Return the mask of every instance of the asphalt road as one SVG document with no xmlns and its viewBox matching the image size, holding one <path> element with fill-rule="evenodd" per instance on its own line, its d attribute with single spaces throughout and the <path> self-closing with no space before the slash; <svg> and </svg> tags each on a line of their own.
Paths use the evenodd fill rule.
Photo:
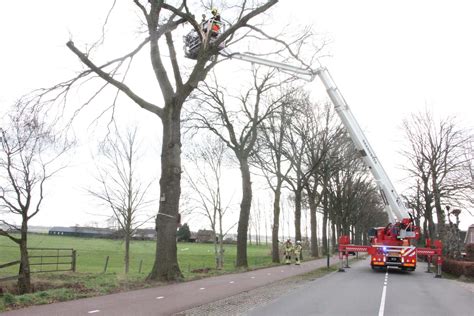
<svg viewBox="0 0 474 316">
<path fill-rule="evenodd" d="M 393 269 L 387 271 L 371 271 L 368 260 L 355 262 L 352 267 L 344 272 L 335 273 L 308 283 L 304 286 L 288 293 L 265 305 L 252 310 L 248 314 L 253 316 L 264 315 L 369 315 L 431 315 L 474 315 L 474 293 L 459 282 L 446 279 L 436 279 L 432 273 L 425 273 L 426 266 L 420 264 L 415 272 L 403 272 Z"/>
</svg>

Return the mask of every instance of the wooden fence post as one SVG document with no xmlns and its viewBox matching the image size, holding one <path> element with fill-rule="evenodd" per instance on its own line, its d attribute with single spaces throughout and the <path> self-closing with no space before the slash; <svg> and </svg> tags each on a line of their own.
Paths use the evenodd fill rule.
<svg viewBox="0 0 474 316">
<path fill-rule="evenodd" d="M 108 257 L 107 255 L 106 260 L 103 273 L 106 273 L 108 265 L 109 259 L 109 255 Z"/>
<path fill-rule="evenodd" d="M 72 250 L 71 266 L 71 270 L 74 272 L 76 272 L 76 250 Z"/>
<path fill-rule="evenodd" d="M 139 269 L 138 273 L 141 274 L 142 269 L 143 259 L 141 259 L 139 265 Z"/>
</svg>

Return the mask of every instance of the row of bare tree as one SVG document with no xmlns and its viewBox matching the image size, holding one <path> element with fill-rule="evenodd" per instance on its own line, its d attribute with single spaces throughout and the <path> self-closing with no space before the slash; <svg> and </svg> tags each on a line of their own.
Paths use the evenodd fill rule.
<svg viewBox="0 0 474 316">
<path fill-rule="evenodd" d="M 222 207 L 222 161 L 226 146 L 241 174 L 242 196 L 240 206 L 237 243 L 239 253 L 237 265 L 246 266 L 246 253 L 249 218 L 253 209 L 255 217 L 259 214 L 251 203 L 255 191 L 261 195 L 261 190 L 252 186 L 254 176 L 264 178 L 267 188 L 273 192 L 272 257 L 274 262 L 280 262 L 279 251 L 281 244 L 279 233 L 282 193 L 286 191 L 294 206 L 295 240 L 302 240 L 301 218 L 303 208 L 309 209 L 311 232 L 311 255 L 319 256 L 317 213 L 323 214 L 323 246 L 327 247 L 327 226 L 330 221 L 334 239 L 341 234 L 351 234 L 356 241 L 360 241 L 369 227 L 386 224 L 386 217 L 382 212 L 381 201 L 362 161 L 356 158 L 357 154 L 330 105 L 320 105 L 311 102 L 308 94 L 302 90 L 275 79 L 273 70 L 254 69 L 246 81 L 253 83 L 236 95 L 232 95 L 215 80 L 204 83 L 195 97 L 185 126 L 192 130 L 211 132 L 216 137 L 211 141 L 208 136 L 188 155 L 193 161 L 193 168 L 208 166 L 213 173 L 187 173 L 187 179 L 198 196 L 200 204 L 215 231 L 216 223 L 222 226 L 222 217 L 228 206 Z M 222 244 L 216 254 L 222 262 Z M 218 237 L 223 238 L 221 226 Z"/>
<path fill-rule="evenodd" d="M 451 222 L 451 215 L 458 216 L 461 210 L 471 215 L 470 211 L 474 204 L 474 189 L 472 145 L 474 138 L 471 130 L 463 126 L 459 120 L 453 117 L 437 119 L 428 109 L 410 117 L 403 122 L 403 126 L 406 136 L 405 148 L 403 154 L 409 162 L 403 168 L 408 172 L 411 187 L 406 199 L 409 206 L 415 211 L 417 224 L 423 228 L 423 237 L 447 241 L 447 222 Z"/>
</svg>

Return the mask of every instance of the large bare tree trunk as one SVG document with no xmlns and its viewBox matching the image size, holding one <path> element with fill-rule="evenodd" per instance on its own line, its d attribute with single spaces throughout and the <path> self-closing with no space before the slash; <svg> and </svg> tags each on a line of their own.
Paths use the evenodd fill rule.
<svg viewBox="0 0 474 316">
<path fill-rule="evenodd" d="M 281 182 L 279 182 L 275 190 L 275 194 L 273 206 L 273 215 L 272 238 L 272 263 L 280 263 L 279 243 L 278 236 L 279 232 L 280 210 L 281 188 Z"/>
<path fill-rule="evenodd" d="M 19 244 L 20 250 L 20 261 L 19 276 L 17 285 L 20 293 L 27 293 L 31 292 L 31 279 L 29 261 L 27 245 L 27 231 L 28 233 L 27 220 L 28 220 L 24 215 L 21 230 L 21 239 Z"/>
<path fill-rule="evenodd" d="M 165 111 L 163 119 L 163 137 L 161 163 L 160 196 L 160 201 L 159 210 L 156 219 L 157 240 L 155 262 L 148 278 L 155 280 L 170 281 L 183 278 L 182 277 L 177 258 L 176 232 L 179 213 L 179 201 L 181 190 L 180 186 L 181 174 L 181 155 L 180 120 L 181 104 L 173 104 L 176 106 L 165 106 Z"/>
<path fill-rule="evenodd" d="M 220 232 L 218 235 L 216 229 L 215 224 L 213 225 L 211 225 L 211 229 L 214 233 L 213 243 L 214 247 L 214 254 L 216 266 L 216 269 L 220 269 L 220 260 L 218 244 L 218 239 L 220 239 Z"/>
<path fill-rule="evenodd" d="M 314 196 L 310 196 L 309 199 L 310 210 L 311 242 L 311 256 L 315 257 L 319 257 L 318 243 L 317 234 L 317 219 L 316 215 L 317 207 L 315 199 L 314 201 Z"/>
<path fill-rule="evenodd" d="M 437 228 L 438 238 L 444 241 L 445 239 L 445 223 L 446 215 L 443 209 L 442 208 L 440 195 L 436 181 L 437 177 L 434 175 L 432 176 L 433 194 L 434 202 L 437 218 Z"/>
<path fill-rule="evenodd" d="M 131 231 L 130 222 L 128 222 L 127 227 L 125 231 L 125 237 L 124 235 L 125 241 L 125 252 L 124 256 L 125 272 L 127 274 L 129 273 L 130 255 L 130 247 Z"/>
<path fill-rule="evenodd" d="M 337 244 L 337 238 L 338 234 L 337 229 L 337 225 L 333 222 L 332 221 L 331 230 L 331 243 L 333 247 Z"/>
<path fill-rule="evenodd" d="M 297 241 L 301 241 L 301 211 L 302 191 L 300 190 L 296 190 L 295 193 L 295 240 Z"/>
<path fill-rule="evenodd" d="M 326 210 L 324 211 L 323 220 L 322 235 L 324 254 L 327 255 L 329 251 L 328 234 L 327 223 L 328 225 L 328 214 Z"/>
<path fill-rule="evenodd" d="M 124 257 L 125 269 L 125 273 L 127 274 L 129 273 L 130 251 L 130 236 L 127 234 L 125 237 L 125 253 Z"/>
<path fill-rule="evenodd" d="M 247 235 L 249 223 L 250 211 L 252 198 L 251 179 L 248 161 L 246 158 L 240 158 L 240 167 L 242 179 L 242 196 L 241 207 L 238 225 L 237 246 L 237 252 L 236 267 L 248 267 L 247 254 Z"/>
<path fill-rule="evenodd" d="M 219 255 L 218 253 L 219 261 L 219 265 L 218 269 L 223 269 L 224 265 L 224 246 L 223 241 L 224 235 L 223 228 L 222 224 L 223 220 L 222 212 L 219 212 Z"/>
</svg>

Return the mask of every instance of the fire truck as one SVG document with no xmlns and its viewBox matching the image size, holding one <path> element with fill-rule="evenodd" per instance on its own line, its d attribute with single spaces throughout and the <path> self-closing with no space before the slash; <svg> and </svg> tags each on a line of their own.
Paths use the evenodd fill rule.
<svg viewBox="0 0 474 316">
<path fill-rule="evenodd" d="M 314 81 L 317 76 L 321 80 L 336 111 L 352 140 L 358 153 L 370 170 L 379 189 L 390 223 L 384 227 L 376 227 L 369 230 L 370 245 L 355 245 L 350 242 L 350 236 L 340 236 L 338 249 L 339 253 L 340 265 L 339 271 L 343 271 L 348 265 L 348 259 L 349 253 L 361 252 L 369 254 L 371 269 L 394 267 L 407 271 L 415 271 L 417 264 L 417 257 L 424 256 L 427 260 L 429 273 L 431 264 L 436 258 L 437 268 L 436 277 L 441 277 L 442 251 L 442 243 L 438 239 L 433 242 L 427 238 L 424 248 L 414 246 L 414 241 L 419 239 L 420 232 L 419 227 L 415 226 L 414 218 L 408 210 L 392 184 L 389 178 L 342 95 L 326 67 L 321 65 L 316 69 L 298 67 L 266 59 L 248 53 L 230 52 L 222 42 L 218 48 L 219 54 L 227 58 L 240 60 L 255 64 L 268 66 L 293 75 L 309 82 Z M 185 37 L 185 51 L 188 58 L 195 59 L 201 47 L 215 40 L 224 31 L 225 27 L 221 26 L 219 31 L 212 34 L 212 39 L 208 39 L 209 31 L 200 37 L 193 35 L 193 41 Z"/>
</svg>

